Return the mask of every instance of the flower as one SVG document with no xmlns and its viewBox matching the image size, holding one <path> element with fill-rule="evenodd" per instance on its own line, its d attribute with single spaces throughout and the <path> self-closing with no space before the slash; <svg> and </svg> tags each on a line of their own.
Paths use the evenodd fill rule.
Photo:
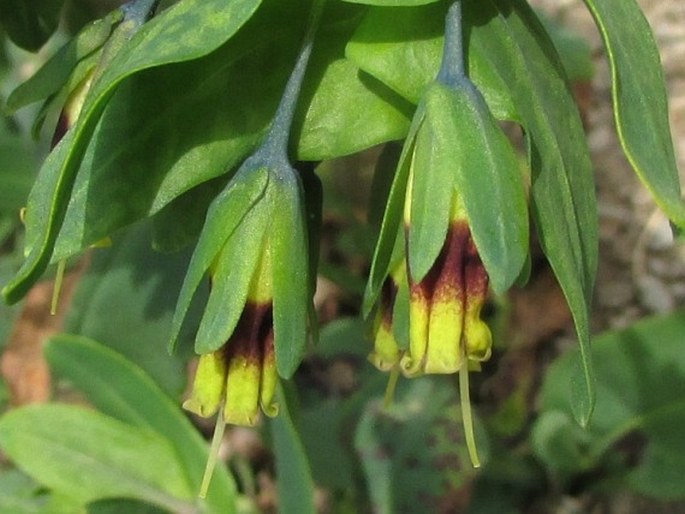
<svg viewBox="0 0 685 514">
<path fill-rule="evenodd" d="M 61 140 L 67 132 L 75 123 L 83 107 L 87 95 L 91 87 L 96 67 L 92 67 L 69 94 L 60 112 L 51 142 L 51 148 L 54 148 Z"/>
<path fill-rule="evenodd" d="M 491 285 L 497 294 L 506 291 L 520 275 L 528 253 L 528 216 L 525 194 L 515 152 L 493 117 L 477 87 L 462 75 L 452 85 L 437 80 L 427 86 L 418 106 L 402 151 L 387 203 L 364 300 L 364 312 L 367 317 L 378 303 L 375 349 L 370 358 L 377 367 L 391 371 L 388 392 L 393 390 L 398 367 L 392 363 L 399 357 L 399 370 L 406 376 L 459 373 L 459 386 L 466 443 L 474 466 L 479 466 L 469 399 L 468 371 L 479 368 L 491 356 L 492 334 L 480 315 Z M 408 298 L 402 303 L 399 295 L 387 295 L 389 277 L 398 283 L 395 268 L 398 234 L 404 234 L 404 255 Z M 398 344 L 405 330 L 407 345 Z"/>
<path fill-rule="evenodd" d="M 409 376 L 425 373 L 455 373 L 463 366 L 475 365 L 488 359 L 491 353 L 492 338 L 488 325 L 479 317 L 488 293 L 488 275 L 477 251 L 459 195 L 455 192 L 446 236 L 441 250 L 427 274 L 419 280 L 413 279 L 411 266 L 407 267 L 410 291 L 409 314 L 409 351 L 402 359 L 402 371 Z M 411 199 L 407 198 L 405 212 L 405 224 L 408 228 L 411 223 Z M 407 192 L 410 197 L 412 189 L 410 182 Z M 410 171 L 410 181 L 414 177 Z"/>
<path fill-rule="evenodd" d="M 273 295 L 270 252 L 267 248 L 260 256 L 260 261 L 250 283 L 247 299 L 237 324 L 226 344 L 217 350 L 203 354 L 200 358 L 191 396 L 184 404 L 184 408 L 203 417 L 209 417 L 215 414 L 223 404 L 223 420 L 228 423 L 251 426 L 257 422 L 260 406 L 269 417 L 278 414 L 278 406 L 273 402 L 277 379 L 274 346 L 273 318 Z"/>
<path fill-rule="evenodd" d="M 396 340 L 393 329 L 394 308 L 400 287 L 406 287 L 406 269 L 404 260 L 400 260 L 391 273 L 384 281 L 380 295 L 379 305 L 374 322 L 373 332 L 374 336 L 374 350 L 369 356 L 369 360 L 379 371 L 390 371 L 398 366 L 403 353 Z"/>
</svg>

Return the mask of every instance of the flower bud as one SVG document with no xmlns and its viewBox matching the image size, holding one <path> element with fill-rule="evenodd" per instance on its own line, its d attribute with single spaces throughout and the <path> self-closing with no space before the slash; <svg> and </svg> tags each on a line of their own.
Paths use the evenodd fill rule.
<svg viewBox="0 0 685 514">
<path fill-rule="evenodd" d="M 401 285 L 406 285 L 406 268 L 403 259 L 385 280 L 381 291 L 379 305 L 374 324 L 374 350 L 369 356 L 369 360 L 379 371 L 390 371 L 398 365 L 402 354 L 393 332 L 393 312 L 397 295 Z"/>
</svg>

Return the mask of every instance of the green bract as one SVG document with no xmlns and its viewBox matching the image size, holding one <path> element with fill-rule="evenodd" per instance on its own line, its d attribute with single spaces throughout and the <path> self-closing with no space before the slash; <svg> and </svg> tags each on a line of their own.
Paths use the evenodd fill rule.
<svg viewBox="0 0 685 514">
<path fill-rule="evenodd" d="M 280 375 L 290 377 L 301 359 L 306 341 L 307 316 L 311 295 L 308 262 L 308 247 L 301 186 L 294 171 L 289 168 L 277 169 L 267 167 L 249 158 L 228 185 L 212 204 L 185 279 L 174 317 L 171 341 L 175 342 L 195 291 L 203 277 L 212 268 L 212 286 L 207 306 L 198 331 L 195 348 L 198 353 L 212 352 L 224 345 L 233 331 L 243 310 L 253 272 L 262 253 L 269 252 L 278 266 L 273 266 L 273 308 L 276 355 Z"/>
</svg>

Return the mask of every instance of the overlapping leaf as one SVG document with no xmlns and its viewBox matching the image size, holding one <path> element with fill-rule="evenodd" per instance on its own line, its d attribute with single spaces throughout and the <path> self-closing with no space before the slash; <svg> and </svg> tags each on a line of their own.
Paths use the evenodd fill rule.
<svg viewBox="0 0 685 514">
<path fill-rule="evenodd" d="M 614 114 L 618 134 L 626 156 L 637 174 L 653 195 L 656 202 L 676 225 L 685 229 L 685 204 L 682 199 L 677 166 L 669 126 L 666 92 L 658 49 L 648 24 L 636 0 L 584 0 L 592 14 L 602 35 L 611 67 Z"/>
<path fill-rule="evenodd" d="M 139 368 L 115 352 L 85 337 L 66 335 L 60 335 L 51 339 L 46 348 L 46 356 L 53 371 L 59 376 L 68 379 L 88 397 L 89 401 L 104 413 L 137 427 L 153 430 L 170 441 L 183 467 L 184 473 L 193 492 L 198 492 L 207 454 L 207 444 L 173 400 L 161 391 L 159 387 Z M 235 485 L 224 468 L 216 468 L 207 499 L 212 513 L 230 514 L 235 511 Z"/>
<path fill-rule="evenodd" d="M 314 514 L 316 510 L 314 503 L 314 483 L 305 451 L 300 438 L 300 433 L 293 419 L 293 407 L 290 402 L 282 387 L 278 389 L 279 415 L 270 421 L 276 464 L 276 471 L 278 479 L 279 505 L 279 513 L 286 514 L 297 512 L 299 514 Z"/>
<path fill-rule="evenodd" d="M 235 38 L 212 55 L 192 62 L 148 70 L 128 78 L 108 97 L 103 115 L 84 154 L 55 252 L 55 258 L 71 255 L 119 227 L 158 211 L 178 195 L 203 182 L 230 170 L 254 148 L 269 124 L 301 39 L 302 23 L 282 24 L 291 6 L 286 2 L 276 2 L 264 7 Z M 406 104 L 381 84 L 369 77 L 363 78 L 354 66 L 342 57 L 344 43 L 358 20 L 359 7 L 342 4 L 327 12 L 315 49 L 299 116 L 300 120 L 307 119 L 305 127 L 299 121 L 295 132 L 301 134 L 300 158 L 317 159 L 354 152 L 386 140 L 402 137 L 408 124 Z M 32 196 L 35 216 L 28 218 L 29 242 L 46 237 L 48 213 L 39 208 L 52 203 L 62 165 L 74 151 L 73 131 L 48 159 Z M 264 62 L 274 63 L 268 73 L 264 72 Z M 28 284 L 21 277 L 17 284 Z"/>
<path fill-rule="evenodd" d="M 165 439 L 153 431 L 136 428 L 98 413 L 72 406 L 50 404 L 28 406 L 5 414 L 0 422 L 0 445 L 8 456 L 21 468 L 45 485 L 83 502 L 104 498 L 131 497 L 176 510 L 183 509 L 187 511 L 192 492 L 171 446 Z"/>
<path fill-rule="evenodd" d="M 685 420 L 685 353 L 681 350 L 685 328 L 685 313 L 680 311 L 668 316 L 645 320 L 627 329 L 603 334 L 593 341 L 592 350 L 597 370 L 597 409 L 587 430 L 581 430 L 570 421 L 572 409 L 566 391 L 568 381 L 574 372 L 574 361 L 578 359 L 578 351 L 573 351 L 559 359 L 549 370 L 542 388 L 541 401 L 542 415 L 536 423 L 532 439 L 537 454 L 548 466 L 564 476 L 600 466 L 605 459 L 621 457 L 623 448 L 630 448 L 619 443 L 626 438 L 646 443 L 629 447 L 638 454 L 624 461 L 628 469 L 623 479 L 630 488 L 645 495 L 672 500 L 685 498 L 682 483 L 685 464 L 681 456 L 685 448 L 681 428 Z"/>
<path fill-rule="evenodd" d="M 573 315 L 581 348 L 582 366 L 572 383 L 577 419 L 583 424 L 588 422 L 594 403 L 593 377 L 589 352 L 589 312 L 597 260 L 597 220 L 594 185 L 588 151 L 580 118 L 556 52 L 538 20 L 526 2 L 518 0 L 497 0 L 488 3 L 489 22 L 477 29 L 485 31 L 482 38 L 495 69 L 509 83 L 523 124 L 528 133 L 529 157 L 532 171 L 531 184 L 532 209 L 540 242 L 566 297 Z"/>
<path fill-rule="evenodd" d="M 49 262 L 55 241 L 62 224 L 75 179 L 90 138 L 109 99 L 119 84 L 126 78 L 142 70 L 170 63 L 192 60 L 207 54 L 228 40 L 252 15 L 259 4 L 259 0 L 241 0 L 228 3 L 218 0 L 199 2 L 188 0 L 175 5 L 147 24 L 130 40 L 119 42 L 123 47 L 115 56 L 94 84 L 75 127 L 51 155 L 42 168 L 38 184 L 31 196 L 27 213 L 27 258 L 14 280 L 2 290 L 5 300 L 16 302 L 38 278 Z"/>
</svg>

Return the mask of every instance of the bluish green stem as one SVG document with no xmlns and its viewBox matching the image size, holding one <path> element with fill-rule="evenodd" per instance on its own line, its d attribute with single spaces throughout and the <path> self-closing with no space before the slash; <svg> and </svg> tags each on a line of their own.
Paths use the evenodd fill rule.
<svg viewBox="0 0 685 514">
<path fill-rule="evenodd" d="M 131 20 L 136 22 L 137 24 L 141 25 L 151 17 L 160 0 L 133 0 L 123 5 L 122 9 L 124 13 L 124 20 L 127 21 Z"/>
<path fill-rule="evenodd" d="M 455 87 L 458 83 L 466 78 L 465 61 L 462 22 L 462 0 L 456 0 L 449 8 L 446 16 L 445 25 L 445 34 L 442 61 L 440 69 L 437 76 L 438 81 L 450 87 Z"/>
<path fill-rule="evenodd" d="M 314 39 L 325 2 L 325 0 L 314 0 L 303 44 L 282 96 L 271 127 L 264 144 L 260 150 L 267 159 L 288 163 L 288 147 L 290 132 L 300 92 L 304 79 L 308 63 L 312 50 Z"/>
</svg>

